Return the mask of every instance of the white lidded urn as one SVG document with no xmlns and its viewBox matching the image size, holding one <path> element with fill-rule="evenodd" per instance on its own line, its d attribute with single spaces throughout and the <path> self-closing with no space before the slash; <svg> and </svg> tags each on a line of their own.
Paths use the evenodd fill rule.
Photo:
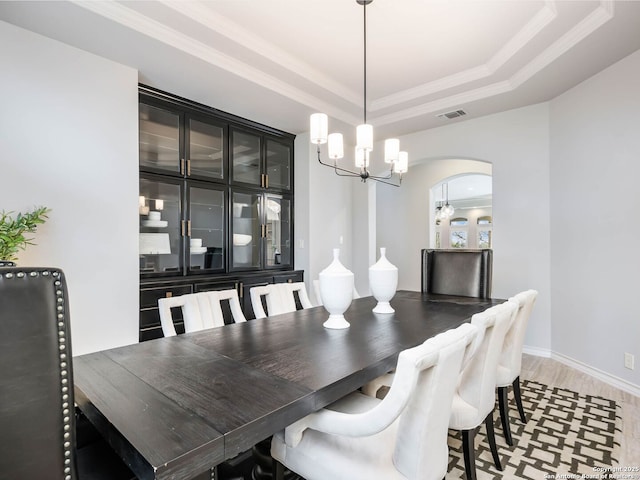
<svg viewBox="0 0 640 480">
<path fill-rule="evenodd" d="M 353 300 L 354 274 L 342 265 L 339 259 L 339 249 L 333 249 L 333 262 L 319 274 L 319 285 L 321 298 L 325 309 L 329 312 L 330 315 L 328 320 L 324 322 L 323 327 L 333 329 L 342 329 L 347 328 L 351 325 L 345 320 L 343 313 L 347 310 Z"/>
<path fill-rule="evenodd" d="M 374 313 L 394 313 L 395 311 L 389 303 L 395 294 L 398 282 L 398 271 L 397 267 L 390 263 L 386 257 L 386 248 L 380 248 L 380 260 L 369 268 L 369 278 L 370 288 L 374 297 L 378 302 L 376 306 L 373 310 Z"/>
</svg>

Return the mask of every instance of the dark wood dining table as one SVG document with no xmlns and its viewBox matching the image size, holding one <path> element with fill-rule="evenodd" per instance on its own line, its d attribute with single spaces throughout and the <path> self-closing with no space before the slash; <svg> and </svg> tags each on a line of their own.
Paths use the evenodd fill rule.
<svg viewBox="0 0 640 480">
<path fill-rule="evenodd" d="M 76 404 L 140 479 L 191 479 L 246 450 L 300 418 L 333 402 L 394 367 L 400 352 L 444 331 L 469 321 L 474 314 L 503 300 L 423 294 L 419 292 L 398 291 L 391 302 L 396 313 L 382 315 L 371 313 L 376 301 L 371 297 L 355 299 L 344 315 L 351 327 L 341 330 L 325 329 L 322 324 L 329 317 L 323 306 L 197 332 L 159 339 L 76 357 L 73 361 Z"/>
</svg>

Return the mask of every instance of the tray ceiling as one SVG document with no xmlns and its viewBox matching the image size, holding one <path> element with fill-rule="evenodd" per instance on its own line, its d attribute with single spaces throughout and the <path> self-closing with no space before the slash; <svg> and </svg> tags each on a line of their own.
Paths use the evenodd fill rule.
<svg viewBox="0 0 640 480">
<path fill-rule="evenodd" d="M 362 7 L 353 0 L 213 0 L 209 1 L 59 2 L 0 2 L 1 19 L 138 69 L 141 82 L 296 134 L 307 130 L 308 114 L 322 110 L 332 118 L 331 129 L 351 130 L 363 117 Z M 375 0 L 367 9 L 368 50 L 367 115 L 378 136 L 399 135 L 549 100 L 640 48 L 640 2 L 585 1 Z M 462 109 L 467 115 L 450 120 L 437 114 Z"/>
</svg>

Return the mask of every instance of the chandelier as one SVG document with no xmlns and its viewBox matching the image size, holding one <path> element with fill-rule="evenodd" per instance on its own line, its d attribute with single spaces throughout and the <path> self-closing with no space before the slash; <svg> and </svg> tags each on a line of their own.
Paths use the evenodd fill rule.
<svg viewBox="0 0 640 480">
<path fill-rule="evenodd" d="M 455 211 L 454 207 L 449 203 L 448 194 L 448 182 L 446 185 L 446 204 L 445 201 L 445 197 L 444 193 L 445 185 L 443 182 L 442 187 L 442 199 L 440 202 L 436 202 L 436 207 L 435 216 L 436 220 L 443 220 L 447 219 L 451 217 Z"/>
<path fill-rule="evenodd" d="M 310 118 L 310 142 L 317 145 L 317 153 L 319 163 L 334 169 L 335 173 L 340 176 L 360 177 L 363 183 L 370 179 L 394 186 L 399 187 L 402 180 L 402 175 L 408 171 L 408 155 L 406 151 L 400 151 L 400 143 L 398 139 L 385 139 L 384 160 L 389 166 L 389 173 L 383 176 L 372 175 L 369 170 L 370 153 L 373 149 L 373 126 L 367 123 L 367 58 L 366 7 L 374 0 L 355 0 L 358 4 L 363 6 L 364 32 L 363 38 L 364 52 L 364 123 L 356 127 L 355 167 L 360 170 L 351 170 L 338 165 L 338 160 L 344 158 L 343 135 L 339 133 L 328 134 L 328 116 L 323 113 L 313 113 Z M 334 163 L 324 162 L 321 158 L 321 152 L 320 145 L 328 143 L 328 157 Z"/>
</svg>

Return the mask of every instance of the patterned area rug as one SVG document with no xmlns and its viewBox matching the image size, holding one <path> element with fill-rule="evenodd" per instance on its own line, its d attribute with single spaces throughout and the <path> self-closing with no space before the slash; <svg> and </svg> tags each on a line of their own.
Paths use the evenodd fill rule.
<svg viewBox="0 0 640 480">
<path fill-rule="evenodd" d="M 523 425 L 520 421 L 511 389 L 509 389 L 511 425 L 514 447 L 509 447 L 505 442 L 497 407 L 494 415 L 496 440 L 504 471 L 500 472 L 495 468 L 486 436 L 486 430 L 483 424 L 476 436 L 476 467 L 478 480 L 509 479 L 541 480 L 555 478 L 606 478 L 606 468 L 618 463 L 621 434 L 621 411 L 616 402 L 601 397 L 579 394 L 569 390 L 554 388 L 532 381 L 524 381 L 521 386 L 524 407 L 528 422 Z M 449 439 L 450 455 L 449 471 L 445 480 L 465 479 L 460 433 L 450 431 Z"/>
</svg>

